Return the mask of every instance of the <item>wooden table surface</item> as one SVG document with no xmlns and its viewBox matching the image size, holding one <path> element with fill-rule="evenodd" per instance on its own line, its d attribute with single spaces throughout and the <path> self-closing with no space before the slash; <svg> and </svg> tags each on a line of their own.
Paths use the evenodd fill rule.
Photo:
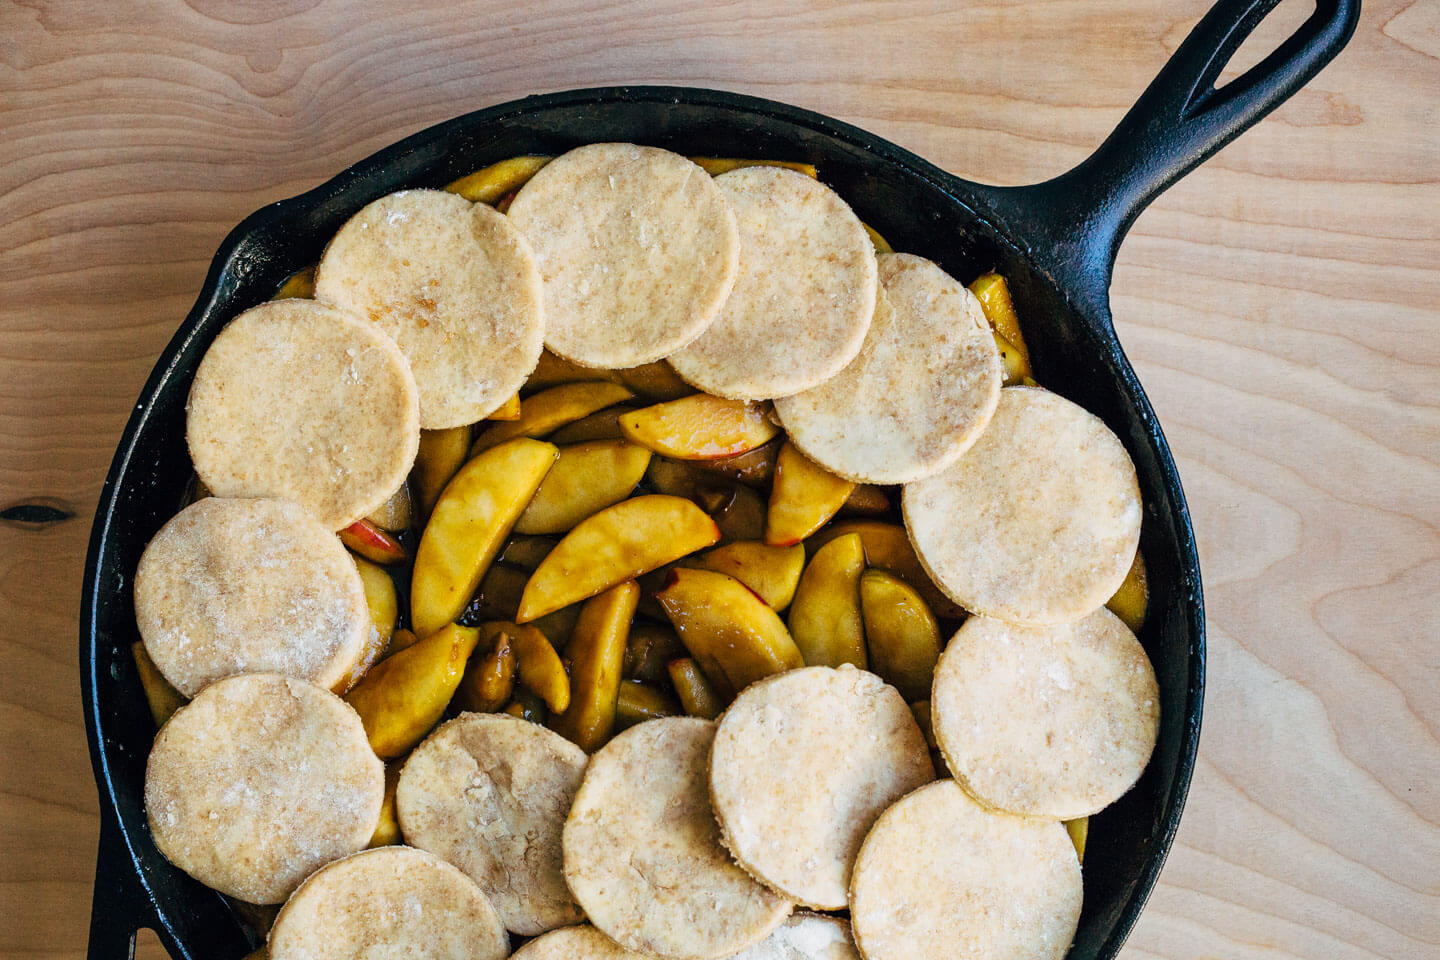
<svg viewBox="0 0 1440 960">
<path fill-rule="evenodd" d="M 219 239 L 254 207 L 304 190 L 398 137 L 460 112 L 538 91 L 617 82 L 676 83 L 733 89 L 793 102 L 866 127 L 972 179 L 1013 184 L 1049 177 L 1080 160 L 1103 138 L 1207 6 L 1206 0 L 1051 0 L 1027 2 L 584 2 L 359 4 L 238 0 L 128 3 L 21 0 L 0 7 L 0 508 L 41 501 L 74 516 L 46 527 L 0 524 L 0 958 L 70 958 L 84 955 L 98 811 L 80 711 L 76 658 L 78 589 L 90 520 L 116 440 L 153 361 L 191 304 Z M 1440 3 L 1368 0 L 1360 30 L 1340 59 L 1292 101 L 1165 196 L 1138 221 L 1122 252 L 1112 291 L 1118 327 L 1175 450 L 1199 536 L 1208 602 L 1210 669 L 1201 757 L 1177 845 L 1124 955 L 1134 958 L 1435 958 L 1440 950 L 1440 197 Z M 1287 2 L 1262 32 L 1272 43 L 1305 14 Z"/>
</svg>

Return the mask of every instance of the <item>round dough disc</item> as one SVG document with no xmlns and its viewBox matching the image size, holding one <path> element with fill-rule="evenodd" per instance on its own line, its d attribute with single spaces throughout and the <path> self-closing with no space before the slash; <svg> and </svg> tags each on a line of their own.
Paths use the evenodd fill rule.
<svg viewBox="0 0 1440 960">
<path fill-rule="evenodd" d="M 984 430 L 998 402 L 1002 379 L 1000 356 L 978 300 L 966 288 L 931 261 L 908 254 L 884 254 L 878 258 L 881 293 L 863 347 L 855 360 L 823 384 L 775 402 L 775 409 L 794 443 L 810 458 L 836 474 L 855 481 L 888 484 L 909 482 L 939 471 L 971 446 Z"/>
<path fill-rule="evenodd" d="M 364 849 L 378 824 L 384 790 L 383 765 L 371 750 L 358 714 L 337 696 L 306 682 L 273 674 L 250 674 L 221 680 L 205 688 L 164 725 L 153 744 L 146 769 L 145 800 L 151 835 L 163 855 L 180 869 L 220 892 L 257 905 L 282 902 L 306 877 L 328 862 Z"/>
<path fill-rule="evenodd" d="M 1075 621 L 1101 606 L 1124 581 L 1138 546 L 1143 511 L 1134 466 L 1119 439 L 1096 417 L 1070 401 L 1038 387 L 1004 388 L 993 418 L 981 437 L 947 469 L 903 487 L 902 503 L 907 530 L 928 575 L 951 599 L 976 614 L 1019 623 L 1043 624 Z"/>
<path fill-rule="evenodd" d="M 816 386 L 840 372 L 859 353 L 876 306 L 877 270 L 874 249 L 861 222 L 834 190 L 801 173 L 772 166 L 751 166 L 714 178 L 734 209 L 740 233 L 740 270 L 733 290 L 715 322 L 694 342 L 669 358 L 680 377 L 706 392 L 736 399 L 768 399 L 787 396 Z"/>
<path fill-rule="evenodd" d="M 950 780 L 942 780 L 915 791 L 885 812 L 865 840 L 855 867 L 850 899 L 851 921 L 857 945 L 868 960 L 1062 960 L 1077 928 L 1083 896 L 1080 865 L 1063 824 L 987 811 Z"/>
<path fill-rule="evenodd" d="M 712 323 L 735 282 L 739 252 L 735 219 L 714 180 L 690 160 L 667 150 L 624 143 L 599 143 L 576 148 L 548 163 L 519 191 L 507 214 L 533 247 L 543 280 L 547 347 L 557 355 L 583 365 L 611 369 L 628 368 L 658 360 L 695 339 Z"/>
<path fill-rule="evenodd" d="M 669 958 L 723 958 L 760 941 L 785 919 L 793 904 L 755 881 L 732 862 L 720 840 L 707 789 L 707 767 L 716 724 L 697 718 L 676 717 L 651 720 L 628 729 L 594 754 L 562 833 L 566 882 L 593 924 L 628 949 Z"/>
<path fill-rule="evenodd" d="M 309 510 L 331 530 L 340 529 L 378 508 L 405 480 L 419 445 L 419 421 L 416 385 L 408 363 L 394 342 L 371 324 L 348 313 L 314 301 L 291 299 L 264 303 L 241 314 L 216 337 L 198 367 L 187 404 L 187 442 L 198 476 L 217 497 L 270 497 L 290 500 Z"/>
<path fill-rule="evenodd" d="M 375 632 L 356 565 L 333 532 L 295 504 L 280 500 L 206 498 L 191 504 L 166 523 L 147 546 L 138 565 L 134 586 L 135 615 L 146 649 L 165 678 L 184 695 L 191 698 L 212 681 L 244 672 L 281 673 L 334 690 L 355 666 Z"/>
<path fill-rule="evenodd" d="M 592 926 L 582 925 L 553 930 L 527 943 L 512 956 L 512 960 L 654 960 L 650 955 L 636 953 L 621 946 Z"/>
<path fill-rule="evenodd" d="M 507 930 L 529 936 L 585 919 L 567 888 L 562 871 L 561 831 L 588 761 L 584 751 L 554 732 L 530 722 L 502 714 L 463 713 L 431 734 L 409 757 L 399 780 L 396 796 L 397 815 L 406 843 L 440 856 L 469 875 L 490 899 Z"/>
<path fill-rule="evenodd" d="M 822 909 L 844 909 L 853 860 L 867 832 L 884 808 L 935 777 L 925 738 L 900 693 L 873 674 L 847 666 L 837 669 L 817 666 L 788 671 L 747 686 L 720 718 L 711 757 L 710 782 L 711 799 L 725 845 L 740 865 L 767 885 L 802 904 Z"/>
<path fill-rule="evenodd" d="M 279 912 L 267 943 L 269 960 L 485 960 L 502 960 L 509 955 L 508 937 L 494 910 L 476 884 L 455 867 L 424 851 L 402 846 L 387 846 L 366 851 L 326 866 L 305 881 Z"/>
<path fill-rule="evenodd" d="M 734 956 L 731 960 L 860 960 L 860 956 L 852 941 L 849 924 L 840 917 L 801 913 L 791 917 L 762 942 Z"/>
<path fill-rule="evenodd" d="M 937 666 L 931 700 L 933 729 L 949 768 L 972 795 L 991 807 L 1015 813 L 1065 820 L 1096 814 L 1130 789 L 1144 770 L 1157 740 L 1159 719 L 1158 685 L 1148 656 L 1126 624 L 1103 607 L 1076 623 L 1025 627 L 980 617 L 969 618 L 946 647 Z"/>
<path fill-rule="evenodd" d="M 539 273 L 528 243 L 506 216 L 489 207 L 441 190 L 413 189 L 387 195 L 362 208 L 333 236 L 316 270 L 315 296 L 371 320 L 396 341 L 412 367 L 420 392 L 420 423 L 425 430 L 465 426 L 485 418 L 516 392 L 539 361 L 544 327 Z"/>
</svg>

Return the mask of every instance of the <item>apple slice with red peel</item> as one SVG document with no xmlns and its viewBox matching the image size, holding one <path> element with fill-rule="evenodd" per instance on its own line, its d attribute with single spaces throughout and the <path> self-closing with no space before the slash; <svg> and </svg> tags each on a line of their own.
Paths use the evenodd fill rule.
<svg viewBox="0 0 1440 960">
<path fill-rule="evenodd" d="M 626 437 L 664 456 L 682 460 L 707 460 L 736 456 L 761 446 L 777 435 L 778 428 L 768 415 L 769 404 L 725 399 L 698 392 L 680 399 L 645 407 L 623 415 L 618 422 Z"/>
<path fill-rule="evenodd" d="M 818 530 L 838 512 L 856 488 L 856 483 L 833 474 L 804 456 L 792 443 L 786 442 L 778 454 L 765 528 L 765 542 L 772 545 L 792 545 L 800 542 Z"/>
<path fill-rule="evenodd" d="M 408 556 L 402 544 L 394 537 L 377 526 L 369 520 L 361 518 L 338 532 L 341 540 L 350 550 L 375 563 L 388 566 L 401 564 L 407 560 Z"/>
<path fill-rule="evenodd" d="M 677 568 L 672 571 L 667 586 L 655 595 L 687 648 L 708 676 L 723 676 L 735 691 L 767 676 L 806 665 L 799 650 L 782 620 L 758 594 L 731 576 L 708 570 Z"/>
</svg>

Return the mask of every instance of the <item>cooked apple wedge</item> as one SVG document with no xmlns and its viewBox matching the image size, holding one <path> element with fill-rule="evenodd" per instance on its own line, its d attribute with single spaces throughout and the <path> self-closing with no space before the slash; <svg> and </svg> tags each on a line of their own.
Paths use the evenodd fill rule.
<svg viewBox="0 0 1440 960">
<path fill-rule="evenodd" d="M 720 506 L 712 514 L 720 530 L 722 543 L 763 540 L 766 516 L 766 504 L 758 491 L 743 485 L 732 485 Z"/>
<path fill-rule="evenodd" d="M 860 579 L 860 599 L 871 670 L 899 690 L 908 702 L 929 698 L 936 664 L 940 653 L 941 636 L 937 622 L 917 590 L 896 575 L 881 570 L 866 570 Z"/>
<path fill-rule="evenodd" d="M 376 510 L 365 518 L 379 529 L 392 533 L 403 531 L 409 528 L 413 512 L 408 484 L 402 483 L 400 487 Z"/>
<path fill-rule="evenodd" d="M 856 483 L 833 474 L 804 456 L 792 443 L 786 442 L 778 455 L 766 520 L 765 541 L 772 545 L 782 546 L 800 543 L 835 516 L 856 488 Z"/>
<path fill-rule="evenodd" d="M 756 541 L 738 541 L 718 547 L 686 561 L 685 565 L 724 573 L 737 579 L 761 597 L 767 605 L 778 612 L 784 611 L 793 599 L 805 565 L 805 550 L 798 544 L 786 547 L 769 545 Z"/>
<path fill-rule="evenodd" d="M 552 158 L 547 156 L 523 155 L 508 158 L 451 182 L 444 189 L 473 202 L 495 204 L 505 196 L 522 186 Z"/>
<path fill-rule="evenodd" d="M 867 666 L 865 639 L 861 609 L 860 582 L 865 565 L 863 542 L 858 534 L 849 534 L 835 539 L 815 552 L 800 579 L 788 617 L 789 630 L 807 665 L 836 667 L 847 663 L 863 669 Z"/>
<path fill-rule="evenodd" d="M 311 265 L 293 273 L 280 285 L 271 300 L 276 300 L 296 298 L 301 299 L 310 299 L 314 297 L 315 266 Z"/>
<path fill-rule="evenodd" d="M 484 652 L 473 655 L 457 690 L 455 699 L 463 710 L 482 713 L 498 711 L 510 701 L 515 688 L 516 658 L 513 642 L 513 631 L 506 629 L 506 623 L 493 622 L 480 625 L 479 632 L 482 639 L 479 649 Z"/>
<path fill-rule="evenodd" d="M 495 421 L 509 421 L 518 420 L 521 415 L 521 399 L 518 393 L 511 396 L 484 419 Z"/>
<path fill-rule="evenodd" d="M 871 484 L 858 484 L 842 506 L 839 512 L 840 516 L 883 516 L 889 512 L 891 505 L 890 497 L 882 487 Z"/>
<path fill-rule="evenodd" d="M 383 759 L 401 756 L 419 742 L 440 719 L 459 685 L 469 658 L 480 638 L 478 629 L 451 625 L 380 661 L 344 698 L 359 714 L 373 750 Z"/>
<path fill-rule="evenodd" d="M 138 675 L 153 719 L 157 727 L 163 726 L 174 713 L 188 702 L 187 698 L 171 685 L 160 672 L 145 648 L 143 642 L 137 641 L 131 647 Z"/>
<path fill-rule="evenodd" d="M 621 440 L 582 443 L 560 448 L 560 455 L 515 526 L 515 532 L 523 534 L 549 534 L 564 533 L 589 516 L 626 498 L 643 477 L 652 455 L 650 451 L 638 445 Z"/>
<path fill-rule="evenodd" d="M 558 541 L 554 538 L 535 536 L 512 536 L 506 543 L 496 560 L 532 572 L 554 547 Z"/>
<path fill-rule="evenodd" d="M 616 729 L 625 729 L 638 723 L 657 718 L 678 715 L 682 712 L 681 704 L 670 694 L 654 686 L 638 680 L 625 679 L 620 682 L 617 698 Z"/>
<path fill-rule="evenodd" d="M 619 384 L 604 382 L 584 382 L 561 385 L 535 394 L 522 401 L 521 416 L 515 420 L 494 422 L 477 437 L 471 449 L 472 457 L 510 439 L 521 436 L 536 438 L 547 436 L 562 426 L 587 416 L 601 409 L 631 398 L 633 394 L 628 388 Z"/>
<path fill-rule="evenodd" d="M 400 564 L 409 559 L 405 549 L 397 539 L 368 520 L 361 518 L 338 532 L 339 538 L 350 550 L 375 563 L 388 566 Z"/>
<path fill-rule="evenodd" d="M 685 646 L 709 677 L 723 676 L 735 692 L 764 677 L 805 665 L 802 655 L 782 620 L 758 595 L 733 577 L 709 570 L 675 568 L 666 587 L 655 594 Z"/>
<path fill-rule="evenodd" d="M 850 533 L 859 533 L 864 544 L 867 565 L 893 572 L 915 587 L 935 615 L 942 618 L 953 619 L 966 617 L 966 611 L 943 594 L 928 576 L 920 562 L 904 528 L 897 524 L 873 520 L 858 520 L 835 523 L 827 526 L 805 541 L 807 552 L 811 554 L 835 538 Z"/>
<path fill-rule="evenodd" d="M 498 561 L 491 564 L 461 615 L 456 619 L 467 622 L 490 621 L 510 621 L 515 616 L 528 575 L 524 569 Z"/>
<path fill-rule="evenodd" d="M 750 166 L 775 166 L 794 170 L 814 179 L 818 178 L 818 171 L 814 165 L 805 162 L 696 156 L 689 158 L 713 176 Z"/>
<path fill-rule="evenodd" d="M 690 461 L 688 465 L 697 471 L 754 487 L 763 487 L 771 484 L 782 440 L 776 439 L 743 454 L 719 459 Z"/>
<path fill-rule="evenodd" d="M 1125 579 L 1112 597 L 1107 601 L 1106 606 L 1122 620 L 1133 632 L 1138 633 L 1145 621 L 1148 607 L 1148 577 L 1143 556 L 1138 550 Z"/>
<path fill-rule="evenodd" d="M 693 464 L 655 456 L 651 460 L 644 479 L 660 494 L 682 497 L 690 500 L 712 515 L 724 508 L 731 498 L 734 485 L 717 476 L 711 476 L 694 468 Z"/>
<path fill-rule="evenodd" d="M 1030 365 L 1029 352 L 1020 327 L 1018 316 L 1006 281 L 1002 275 L 992 272 L 979 277 L 968 286 L 980 303 L 984 315 L 997 335 L 1017 352 L 1019 360 L 1028 376 Z"/>
<path fill-rule="evenodd" d="M 510 636 L 515 655 L 518 681 L 525 687 L 543 699 L 549 710 L 559 713 L 567 709 L 571 700 L 570 680 L 559 655 L 546 635 L 533 625 L 508 623 L 502 626 Z"/>
<path fill-rule="evenodd" d="M 617 378 L 637 394 L 650 400 L 659 401 L 671 401 L 696 393 L 695 389 L 679 377 L 667 361 L 661 360 L 631 368 L 616 371 Z"/>
<path fill-rule="evenodd" d="M 571 667 L 571 702 L 567 711 L 551 718 L 552 728 L 588 752 L 593 752 L 608 740 L 615 726 L 617 700 L 629 630 L 641 589 L 633 580 L 626 580 L 585 601 L 565 653 Z"/>
<path fill-rule="evenodd" d="M 337 692 L 343 693 L 355 685 L 385 652 L 394 633 L 398 615 L 398 598 L 394 582 L 389 573 L 379 566 L 361 558 L 352 556 L 361 578 L 364 594 L 374 629 L 362 648 L 362 656 L 335 688 Z"/>
<path fill-rule="evenodd" d="M 877 254 L 886 254 L 894 252 L 893 248 L 887 240 L 877 231 L 867 224 L 862 223 L 868 235 Z"/>
<path fill-rule="evenodd" d="M 642 408 L 620 417 L 620 426 L 626 437 L 664 456 L 682 460 L 706 460 L 739 455 L 763 445 L 778 433 L 778 428 L 768 416 L 768 404 L 724 399 L 710 395 L 697 393 L 683 398 Z"/>
<path fill-rule="evenodd" d="M 413 630 L 423 638 L 459 617 L 519 516 L 560 454 L 555 446 L 537 440 L 518 438 L 486 451 L 467 463 L 448 485 L 436 505 L 416 552 L 411 585 L 411 615 Z"/>
<path fill-rule="evenodd" d="M 1064 821 L 1064 825 L 1076 851 L 1078 860 L 1083 864 L 1088 835 L 1088 817 L 1082 817 L 1074 820 Z"/>
<path fill-rule="evenodd" d="M 597 412 L 561 427 L 547 438 L 551 442 L 560 445 L 602 440 L 619 440 L 624 438 L 618 422 L 620 417 L 634 409 L 631 405 L 620 404 Z"/>
<path fill-rule="evenodd" d="M 714 720 L 725 707 L 718 694 L 695 660 L 687 657 L 674 659 L 668 666 L 668 672 L 673 686 L 686 714 Z"/>
<path fill-rule="evenodd" d="M 666 495 L 647 495 L 622 501 L 595 514 L 575 526 L 543 560 L 526 585 L 516 621 L 524 623 L 596 595 L 609 588 L 716 543 L 720 535 L 715 522 L 690 500 Z"/>
<path fill-rule="evenodd" d="M 624 659 L 623 676 L 628 679 L 635 679 L 654 685 L 663 685 L 668 675 L 668 665 L 670 661 L 684 655 L 685 650 L 674 630 L 670 627 L 652 623 L 637 623 L 631 626 Z"/>
<path fill-rule="evenodd" d="M 402 763 L 392 763 L 385 766 L 385 786 L 379 822 L 367 846 L 369 848 L 398 844 L 403 841 L 396 813 L 395 795 Z M 261 957 L 265 956 L 262 950 Z"/>
<path fill-rule="evenodd" d="M 425 523 L 445 487 L 467 459 L 471 440 L 471 427 L 464 426 L 439 430 L 422 430 L 415 464 L 411 471 L 416 518 L 421 524 Z"/>
<path fill-rule="evenodd" d="M 593 381 L 619 382 L 617 376 L 610 370 L 581 366 L 551 353 L 548 349 L 543 351 L 536 368 L 531 374 L 521 392 L 525 395 L 536 393 L 564 384 Z"/>
</svg>

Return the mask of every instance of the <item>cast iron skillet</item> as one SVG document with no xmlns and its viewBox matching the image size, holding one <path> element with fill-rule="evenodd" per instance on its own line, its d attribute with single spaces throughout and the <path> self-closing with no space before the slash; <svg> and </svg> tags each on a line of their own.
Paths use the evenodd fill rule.
<svg viewBox="0 0 1440 960">
<path fill-rule="evenodd" d="M 85 573 L 80 650 L 84 706 L 103 816 L 88 956 L 95 960 L 132 957 L 135 929 L 151 926 L 176 960 L 231 960 L 251 949 L 250 938 L 220 897 L 166 863 L 148 836 L 143 806 L 143 770 L 154 730 L 129 651 L 137 636 L 128 584 L 145 543 L 176 510 L 191 471 L 184 441 L 184 405 L 193 373 L 206 347 L 230 318 L 269 297 L 287 273 L 315 261 L 328 237 L 360 206 L 401 187 L 437 186 L 505 156 L 557 152 L 594 141 L 635 141 L 695 154 L 809 161 L 895 248 L 933 258 L 962 281 L 995 267 L 1012 282 L 1040 382 L 1099 414 L 1123 440 L 1138 469 L 1145 507 L 1142 546 L 1150 571 L 1151 614 L 1140 636 L 1157 670 L 1163 707 L 1158 747 L 1138 786 L 1093 822 L 1085 866 L 1085 903 L 1071 959 L 1113 958 L 1155 883 L 1178 823 L 1198 744 L 1204 671 L 1204 626 L 1200 575 L 1190 520 L 1167 443 L 1112 329 L 1107 290 L 1118 244 L 1138 213 L 1160 192 L 1288 98 L 1339 52 L 1354 31 L 1360 0 L 1319 0 L 1316 12 L 1292 37 L 1254 68 L 1217 91 L 1213 85 L 1226 61 L 1278 0 L 1221 0 L 1189 36 L 1111 136 L 1080 166 L 1046 184 L 1000 189 L 959 180 L 881 138 L 812 112 L 756 98 L 690 88 L 620 87 L 547 94 L 478 111 L 425 130 L 381 151 L 306 194 L 263 208 L 240 224 L 220 246 L 194 309 L 162 354 L 127 425 L 100 497 Z"/>
</svg>

